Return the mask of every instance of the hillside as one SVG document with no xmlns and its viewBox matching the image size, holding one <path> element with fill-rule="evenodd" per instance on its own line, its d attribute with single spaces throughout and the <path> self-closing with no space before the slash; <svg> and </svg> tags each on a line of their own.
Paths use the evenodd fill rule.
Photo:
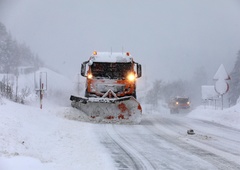
<svg viewBox="0 0 240 170">
<path fill-rule="evenodd" d="M 43 86 L 44 92 L 43 94 L 44 98 L 49 99 L 52 101 L 58 102 L 63 105 L 69 103 L 68 99 L 69 99 L 70 94 L 73 93 L 76 82 L 74 83 L 75 80 L 71 80 L 68 78 L 47 68 L 41 68 L 37 70 L 37 71 L 29 73 L 21 73 L 17 76 L 16 76 L 12 74 L 0 74 L 0 81 L 10 86 L 12 90 L 11 92 L 12 96 L 12 100 L 16 101 L 16 94 L 18 98 L 18 102 L 21 102 L 23 100 L 24 103 L 29 104 L 33 103 L 39 99 L 40 76 Z"/>
</svg>

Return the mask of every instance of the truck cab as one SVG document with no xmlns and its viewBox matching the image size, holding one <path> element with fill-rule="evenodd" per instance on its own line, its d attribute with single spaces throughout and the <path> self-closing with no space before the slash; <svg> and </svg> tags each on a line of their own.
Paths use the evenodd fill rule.
<svg viewBox="0 0 240 170">
<path fill-rule="evenodd" d="M 141 69 L 141 65 L 135 62 L 133 58 L 129 52 L 123 53 L 101 52 L 97 52 L 95 50 L 89 60 L 82 63 L 81 70 L 81 75 L 86 77 L 86 82 L 85 97 L 101 97 L 109 91 L 111 91 L 107 97 L 111 98 L 113 97 L 117 97 L 132 96 L 136 99 L 136 79 L 142 76 Z"/>
</svg>

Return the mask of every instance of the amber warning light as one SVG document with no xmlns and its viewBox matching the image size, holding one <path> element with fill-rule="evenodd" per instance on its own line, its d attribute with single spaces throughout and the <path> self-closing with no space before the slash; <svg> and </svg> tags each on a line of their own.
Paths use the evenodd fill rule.
<svg viewBox="0 0 240 170">
<path fill-rule="evenodd" d="M 94 50 L 93 55 L 97 55 L 97 51 L 95 51 Z"/>
</svg>

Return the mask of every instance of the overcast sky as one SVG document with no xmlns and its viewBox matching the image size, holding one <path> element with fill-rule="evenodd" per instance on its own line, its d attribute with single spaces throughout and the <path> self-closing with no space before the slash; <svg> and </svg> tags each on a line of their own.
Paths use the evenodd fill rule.
<svg viewBox="0 0 240 170">
<path fill-rule="evenodd" d="M 189 79 L 195 70 L 203 66 L 211 79 L 220 65 L 223 63 L 229 73 L 232 69 L 238 53 L 240 49 L 240 4 L 239 0 L 120 0 L 40 0 L 0 0 L 0 21 L 4 23 L 11 34 L 20 42 L 24 42 L 30 46 L 33 52 L 37 54 L 43 59 L 45 63 L 72 77 L 76 75 L 79 71 L 81 62 L 87 60 L 94 50 L 101 51 L 128 51 L 133 55 L 135 60 L 143 65 L 143 75 L 151 80 L 157 79 L 161 79 L 165 81 L 180 79 Z"/>
</svg>

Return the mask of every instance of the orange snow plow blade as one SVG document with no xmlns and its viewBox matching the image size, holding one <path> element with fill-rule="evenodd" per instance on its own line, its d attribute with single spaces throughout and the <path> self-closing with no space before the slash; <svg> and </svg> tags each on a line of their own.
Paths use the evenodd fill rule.
<svg viewBox="0 0 240 170">
<path fill-rule="evenodd" d="M 141 105 L 138 103 L 134 97 L 130 96 L 119 98 L 88 98 L 73 96 L 70 97 L 72 107 L 76 108 L 80 110 L 89 117 L 96 120 L 101 121 L 120 121 L 118 122 L 124 121 L 136 123 L 140 123 L 141 119 L 142 111 Z"/>
</svg>

